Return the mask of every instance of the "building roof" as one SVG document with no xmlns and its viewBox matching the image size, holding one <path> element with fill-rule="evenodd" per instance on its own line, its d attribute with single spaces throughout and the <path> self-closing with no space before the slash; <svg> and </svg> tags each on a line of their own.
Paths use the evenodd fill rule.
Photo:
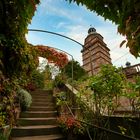
<svg viewBox="0 0 140 140">
<path fill-rule="evenodd" d="M 88 31 L 88 34 L 96 33 L 96 29 L 94 27 L 90 27 Z"/>
</svg>

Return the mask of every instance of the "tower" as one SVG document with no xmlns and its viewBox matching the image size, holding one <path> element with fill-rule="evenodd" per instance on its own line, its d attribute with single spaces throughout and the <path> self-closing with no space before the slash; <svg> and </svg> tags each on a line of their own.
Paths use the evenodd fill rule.
<svg viewBox="0 0 140 140">
<path fill-rule="evenodd" d="M 104 44 L 103 38 L 100 34 L 96 32 L 96 29 L 92 27 L 88 30 L 88 34 L 86 38 L 85 37 L 85 42 L 83 48 L 81 52 L 82 52 L 83 64 L 83 68 L 88 72 L 89 76 L 94 75 L 98 73 L 100 69 L 100 66 L 104 64 L 111 64 L 111 60 L 109 50 L 110 52 L 110 50 L 105 43 Z"/>
</svg>

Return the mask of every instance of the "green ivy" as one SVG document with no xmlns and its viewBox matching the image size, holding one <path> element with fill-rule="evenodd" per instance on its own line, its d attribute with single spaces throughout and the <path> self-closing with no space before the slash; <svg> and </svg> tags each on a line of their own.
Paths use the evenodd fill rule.
<svg viewBox="0 0 140 140">
<path fill-rule="evenodd" d="M 37 65 L 35 59 L 36 61 L 36 55 L 32 48 L 32 46 L 28 44 L 25 38 L 25 33 L 27 33 L 27 27 L 29 23 L 30 23 L 36 9 L 36 4 L 39 4 L 39 0 L 1 0 L 0 3 L 0 82 L 1 80 L 0 87 L 0 113 L 1 111 L 0 118 L 0 126 L 4 126 L 6 124 L 10 124 L 10 125 L 14 124 L 14 118 L 15 120 L 14 111 L 14 97 L 16 93 L 15 92 L 18 85 L 22 85 L 22 86 L 27 82 L 22 82 L 26 79 L 28 79 L 29 75 L 32 71 L 32 70 L 36 68 Z"/>
</svg>

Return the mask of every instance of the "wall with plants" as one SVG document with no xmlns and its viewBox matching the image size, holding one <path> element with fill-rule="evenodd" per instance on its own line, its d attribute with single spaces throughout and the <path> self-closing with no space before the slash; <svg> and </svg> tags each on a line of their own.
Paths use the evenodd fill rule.
<svg viewBox="0 0 140 140">
<path fill-rule="evenodd" d="M 37 68 L 38 64 L 38 56 L 43 55 L 43 57 L 46 57 L 49 61 L 54 63 L 58 66 L 63 66 L 68 61 L 66 55 L 58 52 L 53 49 L 41 46 L 36 47 L 30 44 L 26 41 L 25 34 L 26 34 L 28 30 L 27 29 L 28 24 L 30 23 L 35 11 L 36 11 L 36 6 L 41 1 L 37 0 L 1 0 L 0 3 L 0 82 L 0 127 L 4 125 L 10 125 L 14 124 L 14 96 L 16 96 L 16 92 L 19 87 L 25 87 L 30 79 L 32 72 Z M 64 64 L 60 63 L 62 58 L 63 62 L 64 60 Z"/>
<path fill-rule="evenodd" d="M 129 137 L 124 137 L 121 135 L 127 135 L 132 136 L 128 139 L 139 138 L 139 134 L 137 130 L 139 130 L 139 110 L 140 104 L 139 89 L 140 85 L 139 84 L 140 80 L 139 77 L 136 77 L 136 83 L 128 83 L 121 69 L 110 65 L 104 65 L 98 75 L 93 76 L 76 82 L 74 86 L 77 88 L 77 92 L 75 92 L 75 89 L 68 89 L 67 85 L 62 87 L 64 88 L 59 89 L 64 92 L 56 91 L 56 94 L 58 109 L 60 116 L 58 120 L 62 129 L 66 133 L 71 133 L 71 132 L 75 126 L 73 126 L 75 121 L 80 120 L 80 127 L 75 127 L 80 131 L 83 127 L 89 130 L 92 138 L 103 139 L 113 139 L 111 138 L 118 139 L 126 139 Z M 118 107 L 124 110 L 124 106 L 120 105 L 120 99 L 122 96 L 131 102 L 126 106 L 129 107 L 129 113 L 125 112 L 121 113 L 115 116 L 114 113 L 118 108 Z M 67 107 L 68 104 L 75 116 L 73 117 Z M 108 131 L 110 129 L 121 134 L 112 133 Z M 84 128 L 83 134 L 84 136 L 88 134 Z M 82 121 L 83 121 L 89 124 L 83 125 Z M 73 127 L 69 127 L 69 119 L 71 126 Z"/>
<path fill-rule="evenodd" d="M 27 42 L 25 38 L 25 33 L 27 33 L 27 26 L 30 22 L 35 10 L 36 10 L 36 4 L 39 4 L 39 1 L 35 0 L 27 1 L 29 0 L 3 0 L 1 1 L 0 2 L 0 52 L 0 76 L 1 81 L 0 86 L 0 94 L 1 98 L 0 103 L 1 104 L 0 111 L 1 112 L 0 119 L 0 126 L 7 125 L 5 124 L 10 124 L 10 125 L 14 124 L 14 106 L 13 104 L 14 100 L 14 96 L 16 95 L 15 91 L 17 90 L 18 85 L 22 83 L 18 82 L 23 78 L 21 77 L 26 77 L 26 76 L 28 72 L 29 71 L 34 68 L 33 58 L 34 58 L 32 54 L 32 50 L 30 46 Z"/>
</svg>

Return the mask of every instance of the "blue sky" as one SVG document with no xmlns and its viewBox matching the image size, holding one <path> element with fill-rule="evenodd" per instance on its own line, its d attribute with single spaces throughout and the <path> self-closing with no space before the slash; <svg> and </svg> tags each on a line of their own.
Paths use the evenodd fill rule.
<svg viewBox="0 0 140 140">
<path fill-rule="evenodd" d="M 124 46 L 120 49 L 119 44 L 126 38 L 124 37 L 123 37 L 117 33 L 117 26 L 116 26 L 111 22 L 107 20 L 105 21 L 101 16 L 97 16 L 97 14 L 89 11 L 90 10 L 87 10 L 85 6 L 78 6 L 74 3 L 69 4 L 67 1 L 63 0 L 41 0 L 40 4 L 37 8 L 37 10 L 28 28 L 37 29 L 47 30 L 53 32 L 59 33 L 67 36 L 74 39 L 83 44 L 84 44 L 84 40 L 86 37 L 88 33 L 87 32 L 91 25 L 95 28 L 97 32 L 101 34 L 104 38 L 104 41 L 107 45 L 111 51 L 110 52 L 113 65 L 120 66 L 124 66 L 126 62 L 127 61 L 131 62 L 131 65 L 136 64 L 140 62 L 140 58 L 137 59 L 129 53 L 129 49 Z M 78 61 L 82 64 L 81 46 L 75 43 L 64 38 L 49 34 L 34 32 L 30 32 L 26 35 L 27 41 L 35 45 L 38 44 L 45 45 L 61 49 L 73 55 L 74 59 Z"/>
</svg>

